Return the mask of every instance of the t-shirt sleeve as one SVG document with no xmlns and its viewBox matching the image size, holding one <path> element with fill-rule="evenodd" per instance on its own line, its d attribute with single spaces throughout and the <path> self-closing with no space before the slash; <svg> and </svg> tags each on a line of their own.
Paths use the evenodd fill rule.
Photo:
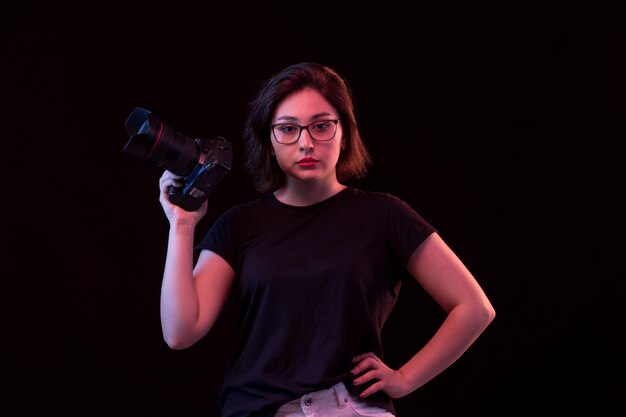
<svg viewBox="0 0 626 417">
<path fill-rule="evenodd" d="M 237 261 L 238 245 L 237 233 L 240 229 L 240 222 L 236 219 L 240 218 L 238 207 L 233 207 L 221 215 L 210 228 L 195 248 L 195 254 L 198 255 L 202 250 L 206 249 L 216 253 L 229 263 L 231 267 L 236 268 Z"/>
<path fill-rule="evenodd" d="M 428 222 L 412 207 L 398 197 L 388 194 L 387 226 L 387 234 L 391 249 L 396 257 L 402 261 L 403 265 L 407 264 L 410 257 L 420 244 L 428 237 L 437 230 Z"/>
</svg>

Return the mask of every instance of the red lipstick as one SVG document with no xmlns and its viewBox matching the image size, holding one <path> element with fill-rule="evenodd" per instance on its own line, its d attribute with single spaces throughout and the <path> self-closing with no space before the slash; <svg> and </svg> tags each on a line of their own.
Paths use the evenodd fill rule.
<svg viewBox="0 0 626 417">
<path fill-rule="evenodd" d="M 306 157 L 297 161 L 296 164 L 301 167 L 314 167 L 319 162 L 317 159 L 310 157 Z"/>
</svg>

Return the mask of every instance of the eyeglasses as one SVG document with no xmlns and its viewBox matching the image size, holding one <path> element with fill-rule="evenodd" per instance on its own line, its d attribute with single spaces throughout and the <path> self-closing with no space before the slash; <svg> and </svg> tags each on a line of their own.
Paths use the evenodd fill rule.
<svg viewBox="0 0 626 417">
<path fill-rule="evenodd" d="M 307 130 L 312 139 L 319 142 L 324 142 L 332 140 L 335 136 L 337 129 L 338 119 L 334 120 L 319 120 L 305 126 L 289 123 L 274 124 L 270 126 L 275 140 L 281 144 L 291 144 L 296 143 L 299 139 L 303 130 Z"/>
</svg>

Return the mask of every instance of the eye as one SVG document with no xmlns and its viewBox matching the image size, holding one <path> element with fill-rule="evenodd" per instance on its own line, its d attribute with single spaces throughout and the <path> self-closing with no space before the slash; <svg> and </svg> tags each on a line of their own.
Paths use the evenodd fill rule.
<svg viewBox="0 0 626 417">
<path fill-rule="evenodd" d="M 278 127 L 280 131 L 280 132 L 286 135 L 293 134 L 295 133 L 299 130 L 297 126 L 296 125 L 288 124 L 284 124 L 279 126 Z"/>
<path fill-rule="evenodd" d="M 327 130 L 329 127 L 330 122 L 326 121 L 320 121 L 311 126 L 315 131 L 319 131 L 321 132 Z"/>
</svg>

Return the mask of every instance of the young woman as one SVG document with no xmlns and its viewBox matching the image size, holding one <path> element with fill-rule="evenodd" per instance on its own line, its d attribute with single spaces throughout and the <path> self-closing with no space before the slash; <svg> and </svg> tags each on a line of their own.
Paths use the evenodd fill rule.
<svg viewBox="0 0 626 417">
<path fill-rule="evenodd" d="M 168 202 L 168 188 L 181 186 L 179 177 L 166 170 L 160 180 L 160 201 L 170 224 L 168 248 L 161 293 L 161 316 L 164 339 L 172 349 L 186 349 L 208 334 L 232 290 L 240 304 L 239 335 L 220 395 L 221 417 L 395 415 L 392 399 L 405 396 L 422 386 L 455 362 L 495 318 L 495 311 L 479 284 L 434 228 L 411 207 L 393 195 L 363 190 L 348 184 L 364 176 L 371 158 L 360 136 L 348 83 L 335 71 L 326 66 L 314 63 L 302 63 L 287 67 L 267 81 L 253 102 L 244 131 L 247 169 L 260 196 L 226 210 L 194 249 L 194 230 L 206 211 L 206 201 L 197 212 L 188 212 Z M 428 343 L 396 370 L 384 363 L 380 332 L 397 299 L 403 270 L 408 272 L 447 313 L 446 319 Z M 199 255 L 194 266 L 194 252 Z"/>
</svg>

